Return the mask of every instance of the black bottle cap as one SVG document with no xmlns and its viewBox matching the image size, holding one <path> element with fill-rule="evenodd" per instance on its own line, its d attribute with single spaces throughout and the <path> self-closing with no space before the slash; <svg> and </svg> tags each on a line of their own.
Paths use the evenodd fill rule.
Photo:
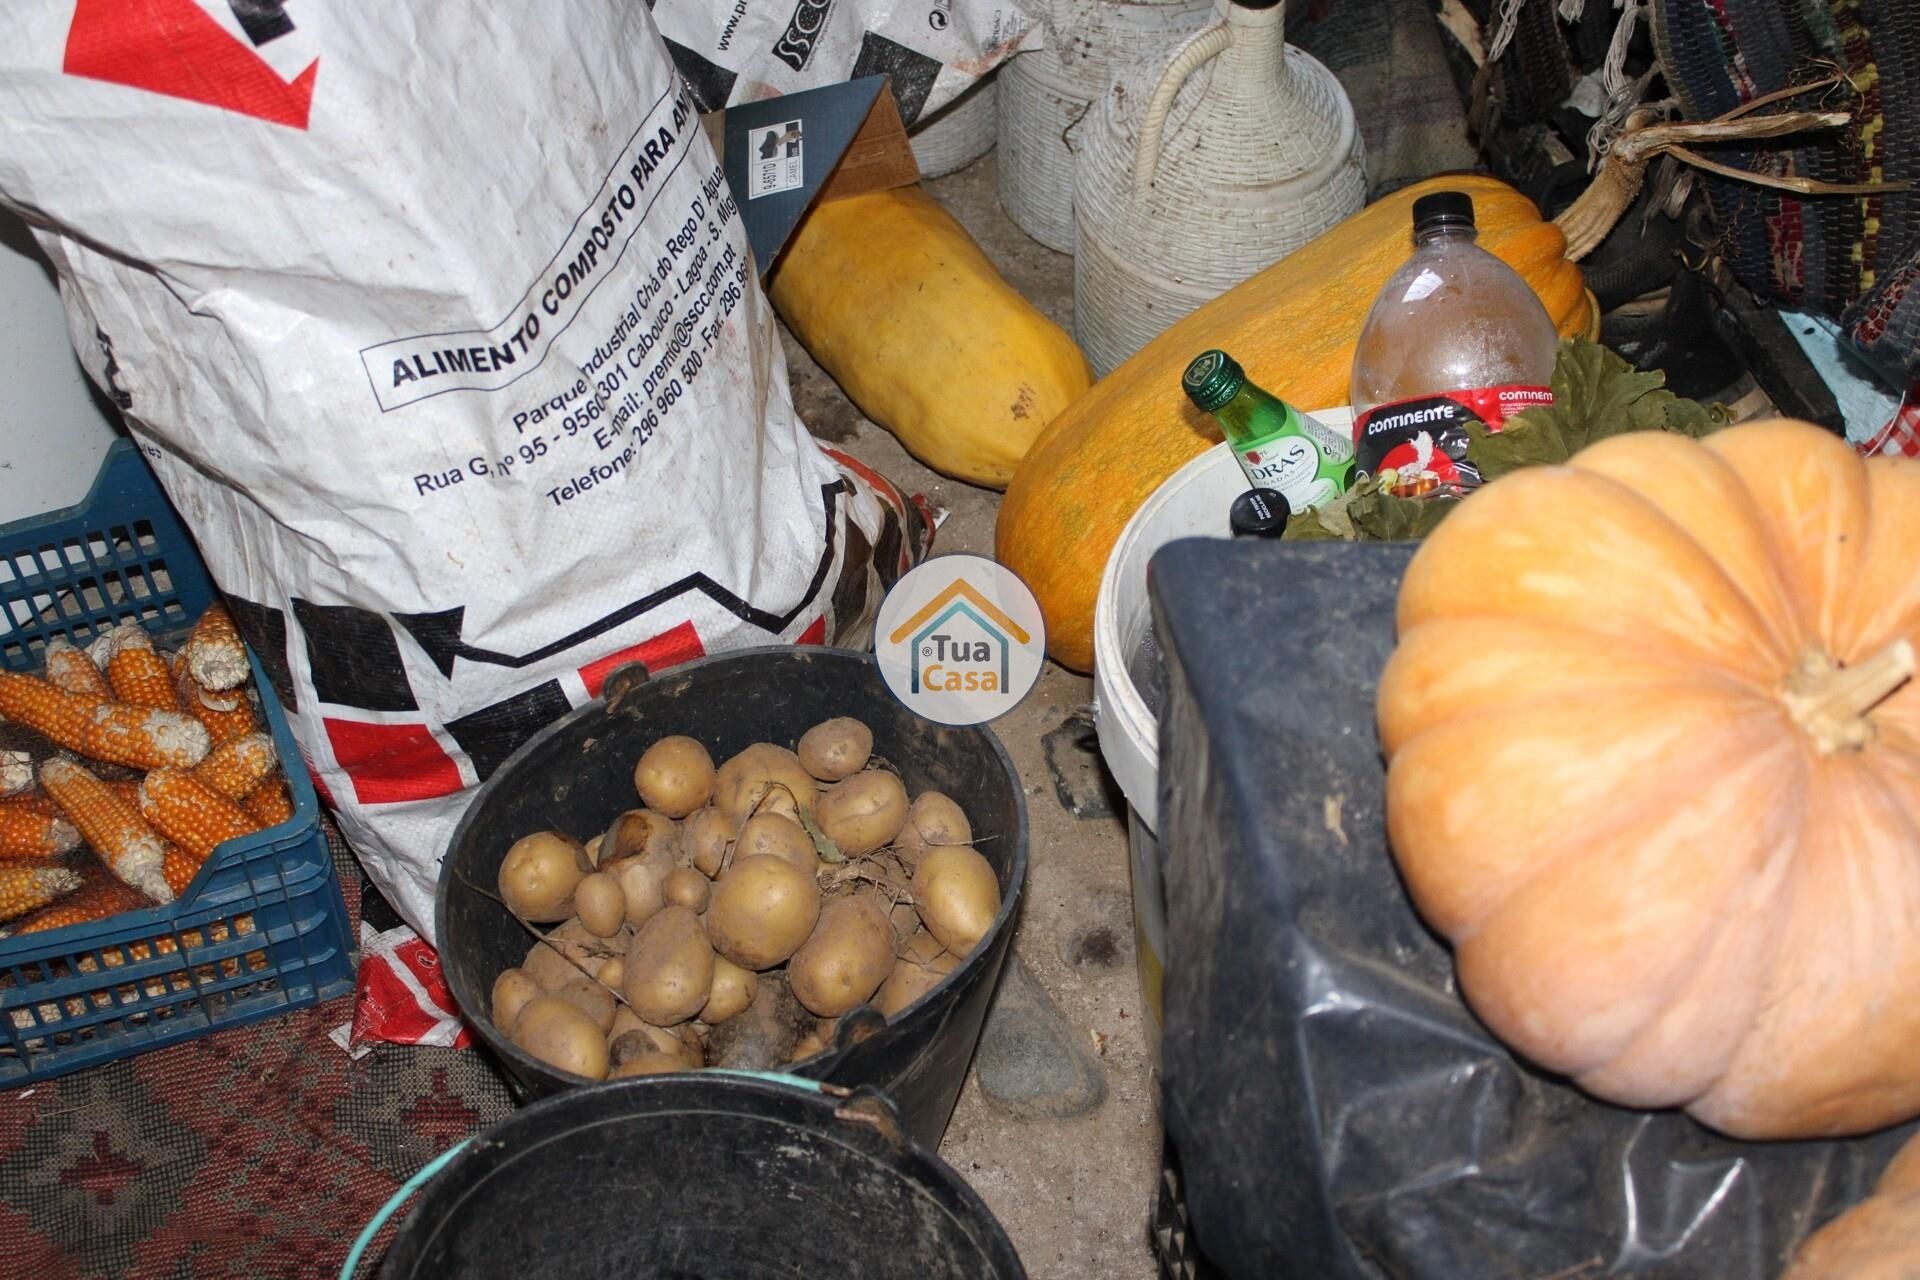
<svg viewBox="0 0 1920 1280">
<path fill-rule="evenodd" d="M 1440 191 L 1419 197 L 1413 204 L 1412 215 L 1416 232 L 1446 226 L 1460 226 L 1473 227 L 1475 223 L 1473 204 L 1470 194 L 1456 191 Z"/>
<path fill-rule="evenodd" d="M 1291 511 L 1286 499 L 1280 492 L 1269 488 L 1255 488 L 1244 492 L 1235 499 L 1230 510 L 1230 529 L 1235 537 L 1277 537 L 1284 533 Z"/>
</svg>

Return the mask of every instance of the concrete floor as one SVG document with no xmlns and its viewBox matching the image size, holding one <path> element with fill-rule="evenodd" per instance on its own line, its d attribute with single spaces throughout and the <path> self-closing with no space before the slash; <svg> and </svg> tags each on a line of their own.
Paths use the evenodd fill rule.
<svg viewBox="0 0 1920 1280">
<path fill-rule="evenodd" d="M 1077 818 L 1059 800 L 1042 739 L 1092 702 L 1091 680 L 1050 664 L 1023 705 L 994 724 L 1026 783 L 1032 838 L 1026 902 L 1014 941 L 1014 955 L 1058 1008 L 1060 1030 L 1084 1046 L 1086 1063 L 1104 1081 L 1104 1100 L 1073 1118 L 1040 1117 L 993 1102 L 971 1072 L 940 1153 L 973 1184 L 1008 1232 L 1033 1280 L 1147 1280 L 1157 1274 L 1147 1241 L 1147 1220 L 1158 1169 L 1159 1122 L 1133 954 L 1124 820 L 1114 815 Z M 887 433 L 865 420 L 789 335 L 785 342 L 796 406 L 814 433 L 880 470 L 905 492 L 921 492 L 951 513 L 937 536 L 936 549 L 991 555 L 998 494 L 941 477 L 913 460 Z M 1050 317 L 1070 328 L 1073 261 L 1028 239 L 997 203 L 995 158 L 990 154 L 967 169 L 926 186 L 966 226 L 1015 287 Z M 1086 787 L 1098 768 L 1090 756 L 1071 759 Z M 1003 995 L 1019 980 L 1011 963 Z"/>
</svg>

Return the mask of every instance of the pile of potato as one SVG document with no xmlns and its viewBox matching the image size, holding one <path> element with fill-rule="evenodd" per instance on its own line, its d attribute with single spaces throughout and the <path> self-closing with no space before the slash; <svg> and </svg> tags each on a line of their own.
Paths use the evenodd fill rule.
<svg viewBox="0 0 1920 1280">
<path fill-rule="evenodd" d="M 536 939 L 521 966 L 499 974 L 492 991 L 492 1022 L 521 1049 L 556 1068 L 598 1080 L 715 1066 L 761 1071 L 808 1058 L 832 1046 L 838 1017 L 868 1002 L 890 1019 L 941 981 L 978 946 L 1001 907 L 998 876 L 974 847 L 970 821 L 951 797 L 931 790 L 910 799 L 900 777 L 874 756 L 871 730 L 857 719 L 837 718 L 812 727 L 792 750 L 761 741 L 716 767 L 705 745 L 685 736 L 654 741 L 634 767 L 634 784 L 641 803 L 585 842 L 555 830 L 519 838 L 502 862 L 497 883 L 501 901 L 526 925 L 559 924 Z"/>
</svg>

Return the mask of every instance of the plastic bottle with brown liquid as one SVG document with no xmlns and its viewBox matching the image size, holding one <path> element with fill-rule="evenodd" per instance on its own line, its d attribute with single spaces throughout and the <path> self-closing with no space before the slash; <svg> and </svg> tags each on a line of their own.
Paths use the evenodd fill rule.
<svg viewBox="0 0 1920 1280">
<path fill-rule="evenodd" d="M 1387 282 L 1371 308 L 1357 344 L 1350 385 L 1357 472 L 1362 475 L 1395 474 L 1388 490 L 1400 496 L 1460 496 L 1482 479 L 1466 459 L 1467 423 L 1476 420 L 1495 432 L 1516 412 L 1553 402 L 1550 383 L 1559 341 L 1553 322 L 1531 287 L 1501 260 L 1477 245 L 1471 196 L 1451 191 L 1424 195 L 1413 204 L 1415 253 Z"/>
</svg>

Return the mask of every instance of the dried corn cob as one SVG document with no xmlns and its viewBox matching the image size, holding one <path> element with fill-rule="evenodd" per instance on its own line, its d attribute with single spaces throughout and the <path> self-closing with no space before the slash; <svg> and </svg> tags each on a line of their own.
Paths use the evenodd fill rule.
<svg viewBox="0 0 1920 1280">
<path fill-rule="evenodd" d="M 163 871 L 168 884 L 177 898 L 186 890 L 204 863 L 204 859 L 195 857 L 177 845 L 169 843 L 166 848 L 163 866 Z"/>
<path fill-rule="evenodd" d="M 137 812 L 139 803 L 139 778 L 125 778 L 123 779 L 105 779 L 105 784 L 113 793 Z"/>
<path fill-rule="evenodd" d="M 182 770 L 166 768 L 152 770 L 140 785 L 140 813 L 158 831 L 192 857 L 204 861 L 221 842 L 258 831 L 260 825 L 240 807 Z"/>
<path fill-rule="evenodd" d="M 63 816 L 57 805 L 42 791 L 36 789 L 20 793 L 0 799 L 0 811 L 9 810 L 18 810 L 53 817 Z"/>
<path fill-rule="evenodd" d="M 89 878 L 74 892 L 12 924 L 4 931 L 9 937 L 59 928 L 74 924 L 93 922 L 150 905 L 141 893 L 109 874 Z"/>
<path fill-rule="evenodd" d="M 197 683 L 207 690 L 219 692 L 237 688 L 247 680 L 250 668 L 243 643 L 229 613 L 222 604 L 213 604 L 197 621 L 182 650 L 189 672 Z"/>
<path fill-rule="evenodd" d="M 180 712 L 109 702 L 96 707 L 78 749 L 90 757 L 139 769 L 192 766 L 205 759 L 210 750 L 210 734 L 202 723 Z"/>
<path fill-rule="evenodd" d="M 0 862 L 0 920 L 11 920 L 45 906 L 81 887 L 82 879 L 78 873 L 67 868 L 30 862 Z"/>
<path fill-rule="evenodd" d="M 78 848 L 81 837 L 73 824 L 58 814 L 38 811 L 38 805 L 0 802 L 0 858 L 52 859 Z"/>
<path fill-rule="evenodd" d="M 13 672 L 0 672 L 0 716 L 38 732 L 59 745 L 74 750 L 82 750 L 87 730 L 100 703 L 59 689 L 35 677 Z"/>
<path fill-rule="evenodd" d="M 77 647 L 66 636 L 55 636 L 49 640 L 44 655 L 46 681 L 63 691 L 99 702 L 112 701 L 113 695 L 106 678 L 87 653 Z"/>
<path fill-rule="evenodd" d="M 220 695 L 206 691 L 189 681 L 187 689 L 182 692 L 182 708 L 207 728 L 213 745 L 217 746 L 256 731 L 260 725 L 244 688 Z"/>
<path fill-rule="evenodd" d="M 178 711 L 180 706 L 166 661 L 154 649 L 151 638 L 138 622 L 125 622 L 111 630 L 108 648 L 109 656 L 105 671 L 114 699 L 131 705 Z"/>
<path fill-rule="evenodd" d="M 260 726 L 245 686 L 226 692 L 215 692 L 205 689 L 194 680 L 188 669 L 185 651 L 181 650 L 171 659 L 171 670 L 180 707 L 207 727 L 214 746 L 255 731 Z"/>
<path fill-rule="evenodd" d="M 291 819 L 295 813 L 294 804 L 289 788 L 283 779 L 270 778 L 242 800 L 241 807 L 264 828 L 274 826 Z"/>
<path fill-rule="evenodd" d="M 32 756 L 29 752 L 18 750 L 0 750 L 0 797 L 13 797 L 30 790 L 34 783 L 34 764 Z"/>
<path fill-rule="evenodd" d="M 209 735 L 204 725 L 180 713 L 116 703 L 96 703 L 84 697 L 68 693 L 32 676 L 0 671 L 0 716 L 40 733 L 58 745 L 94 758 L 139 768 L 197 764 L 209 750 Z"/>
<path fill-rule="evenodd" d="M 207 757 L 192 769 L 192 776 L 215 791 L 231 800 L 241 800 L 259 787 L 269 778 L 278 759 L 271 737 L 258 731 L 216 746 Z"/>
<path fill-rule="evenodd" d="M 174 900 L 163 873 L 164 843 L 136 808 L 128 804 L 114 789 L 75 761 L 58 758 L 46 762 L 41 769 L 42 784 L 106 866 L 121 880 L 162 904 Z"/>
</svg>

